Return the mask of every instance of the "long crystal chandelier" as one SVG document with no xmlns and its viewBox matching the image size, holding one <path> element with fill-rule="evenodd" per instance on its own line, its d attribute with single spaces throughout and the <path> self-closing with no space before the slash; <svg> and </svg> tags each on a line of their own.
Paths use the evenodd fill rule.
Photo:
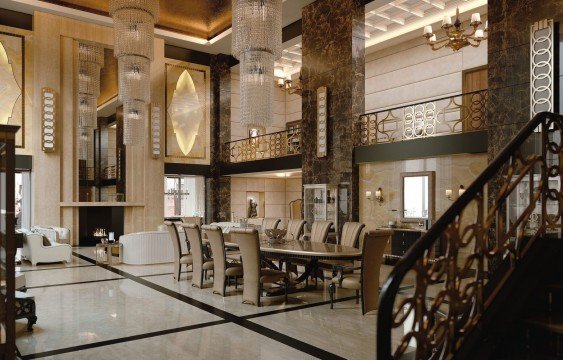
<svg viewBox="0 0 563 360">
<path fill-rule="evenodd" d="M 453 51 L 457 51 L 467 46 L 478 47 L 483 40 L 487 40 L 485 33 L 488 33 L 488 21 L 487 21 L 484 29 L 477 29 L 482 24 L 479 12 L 472 14 L 470 25 L 473 28 L 468 32 L 465 31 L 459 18 L 459 8 L 456 8 L 456 20 L 452 25 L 451 17 L 446 15 L 443 20 L 442 28 L 446 34 L 446 39 L 438 41 L 436 36 L 433 32 L 431 24 L 424 27 L 424 36 L 427 40 L 427 44 L 435 51 L 445 47 L 450 47 Z"/>
<path fill-rule="evenodd" d="M 241 124 L 249 126 L 260 126 L 265 127 L 273 123 L 274 61 L 281 57 L 282 51 L 282 0 L 233 0 L 232 29 L 232 55 L 240 61 Z"/>
<path fill-rule="evenodd" d="M 114 55 L 118 60 L 119 99 L 123 104 L 124 127 L 123 132 L 123 140 L 125 145 L 138 145 L 142 143 L 150 98 L 150 63 L 153 59 L 154 47 L 154 25 L 158 18 L 159 6 L 158 0 L 109 0 L 109 10 L 114 22 Z"/>
<path fill-rule="evenodd" d="M 100 94 L 100 71 L 104 64 L 104 51 L 102 47 L 95 44 L 83 43 L 79 43 L 79 48 L 78 57 L 79 61 L 78 80 L 78 86 L 79 90 L 78 101 L 79 126 L 85 128 L 94 128 L 97 124 L 97 99 Z"/>
</svg>

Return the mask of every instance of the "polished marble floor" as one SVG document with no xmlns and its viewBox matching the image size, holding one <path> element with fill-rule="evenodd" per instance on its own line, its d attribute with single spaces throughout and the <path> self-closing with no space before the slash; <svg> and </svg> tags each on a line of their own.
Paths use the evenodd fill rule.
<svg viewBox="0 0 563 360">
<path fill-rule="evenodd" d="M 222 359 L 234 358 L 251 359 L 299 359 L 322 358 L 371 359 L 375 357 L 375 334 L 376 314 L 361 315 L 361 309 L 352 298 L 353 292 L 340 290 L 337 295 L 339 301 L 333 310 L 329 308 L 327 287 L 320 281 L 316 291 L 293 293 L 286 304 L 282 298 L 266 298 L 262 307 L 242 304 L 242 289 L 229 288 L 226 298 L 213 294 L 210 285 L 202 289 L 191 287 L 191 273 L 183 274 L 180 283 L 172 278 L 172 264 L 137 266 L 125 265 L 95 266 L 93 248 L 74 248 L 72 263 L 33 266 L 25 260 L 17 270 L 25 272 L 28 290 L 36 299 L 38 320 L 31 334 L 26 331 L 24 320 L 17 320 L 17 348 L 23 359 L 43 358 L 48 359 Z"/>
</svg>

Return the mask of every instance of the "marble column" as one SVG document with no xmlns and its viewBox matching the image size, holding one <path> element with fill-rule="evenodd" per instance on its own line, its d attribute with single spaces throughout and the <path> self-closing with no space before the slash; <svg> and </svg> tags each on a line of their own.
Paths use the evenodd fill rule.
<svg viewBox="0 0 563 360">
<path fill-rule="evenodd" d="M 340 206 L 339 219 L 340 227 L 346 221 L 357 221 L 359 216 L 359 182 L 358 167 L 353 165 L 353 154 L 354 142 L 357 136 L 355 122 L 364 111 L 365 95 L 364 4 L 362 0 L 318 0 L 302 9 L 302 81 L 304 90 L 302 98 L 302 127 L 305 138 L 312 140 L 303 142 L 302 156 L 303 184 L 336 184 L 340 186 L 339 197 L 348 200 Z M 326 86 L 328 93 L 328 156 L 320 158 L 316 155 L 317 113 L 316 90 L 322 86 Z"/>
<path fill-rule="evenodd" d="M 563 2 L 559 0 L 489 0 L 488 5 L 489 36 L 488 47 L 489 71 L 489 107 L 488 116 L 489 160 L 493 159 L 502 149 L 520 130 L 523 124 L 530 120 L 530 26 L 536 21 L 548 18 L 558 22 L 563 21 Z"/>
<path fill-rule="evenodd" d="M 220 163 L 225 160 L 225 155 L 222 151 L 222 147 L 225 142 L 230 141 L 231 136 L 230 123 L 231 109 L 230 111 L 231 93 L 230 58 L 227 54 L 211 55 L 211 133 L 210 156 L 211 174 L 206 180 L 206 223 L 217 221 L 226 221 L 230 220 L 230 177 L 221 176 L 220 169 Z"/>
</svg>

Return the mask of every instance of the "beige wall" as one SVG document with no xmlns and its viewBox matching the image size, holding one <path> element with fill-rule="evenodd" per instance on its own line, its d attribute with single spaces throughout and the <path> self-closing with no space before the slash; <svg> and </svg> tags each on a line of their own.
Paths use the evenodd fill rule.
<svg viewBox="0 0 563 360">
<path fill-rule="evenodd" d="M 302 183 L 301 178 L 290 178 L 286 179 L 247 177 L 231 177 L 231 211 L 234 212 L 235 218 L 243 218 L 247 217 L 247 193 L 254 192 L 264 192 L 265 198 L 265 217 L 275 218 L 279 218 L 286 222 L 290 215 L 289 202 L 298 199 L 302 198 Z"/>
<path fill-rule="evenodd" d="M 456 53 L 447 48 L 436 51 L 432 51 L 429 46 L 425 44 L 425 40 L 422 36 L 366 55 L 365 71 L 366 75 L 365 88 L 365 112 L 371 112 L 432 99 L 462 93 L 462 71 L 482 66 L 487 64 L 487 41 L 483 42 L 478 48 L 466 47 Z M 487 20 L 485 15 L 483 21 Z"/>
<path fill-rule="evenodd" d="M 360 165 L 360 220 L 366 224 L 366 229 L 374 229 L 375 227 L 386 226 L 389 220 L 396 220 L 398 212 L 391 212 L 400 208 L 400 173 L 405 172 L 435 171 L 435 199 L 436 219 L 442 215 L 458 196 L 457 194 L 459 186 L 463 185 L 467 188 L 473 181 L 487 166 L 487 154 L 460 154 L 433 158 L 386 162 L 379 162 Z M 383 191 L 384 201 L 381 206 L 366 199 L 365 192 L 371 190 L 373 194 L 380 186 Z M 453 200 L 446 199 L 445 189 L 453 189 Z M 467 218 L 472 220 L 472 214 L 466 213 Z"/>
<path fill-rule="evenodd" d="M 77 204 L 78 194 L 78 166 L 76 148 L 77 125 L 75 103 L 76 91 L 74 73 L 78 41 L 91 41 L 109 46 L 113 46 L 113 32 L 112 28 L 82 22 L 35 11 L 33 48 L 29 50 L 33 53 L 34 65 L 33 97 L 39 100 L 42 87 L 52 87 L 57 94 L 59 102 L 59 111 L 56 121 L 57 150 L 48 154 L 41 151 L 40 137 L 41 131 L 40 108 L 38 103 L 34 102 L 32 119 L 28 123 L 32 135 L 31 152 L 34 157 L 32 177 L 33 209 L 32 220 L 34 224 L 51 225 L 69 227 L 73 235 L 73 243 L 77 243 L 78 225 L 78 206 L 83 204 Z M 148 122 L 145 126 L 145 141 L 143 146 L 127 151 L 127 199 L 128 205 L 125 209 L 125 232 L 131 232 L 155 229 L 162 222 L 163 208 L 163 159 L 155 160 L 150 157 Z M 155 39 L 155 54 L 151 69 L 152 102 L 164 103 L 164 42 L 160 39 Z"/>
</svg>

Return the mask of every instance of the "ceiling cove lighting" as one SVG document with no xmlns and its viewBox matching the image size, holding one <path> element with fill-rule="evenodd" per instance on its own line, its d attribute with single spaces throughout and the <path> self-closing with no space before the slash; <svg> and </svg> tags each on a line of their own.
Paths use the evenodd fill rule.
<svg viewBox="0 0 563 360">
<path fill-rule="evenodd" d="M 269 126 L 273 121 L 274 61 L 280 58 L 282 54 L 282 0 L 233 0 L 232 19 L 232 55 L 240 61 L 241 124 L 247 126 Z"/>
<path fill-rule="evenodd" d="M 131 146 L 143 144 L 145 124 L 147 122 L 148 112 L 147 108 L 150 101 L 150 63 L 153 59 L 154 53 L 154 25 L 158 19 L 159 7 L 159 0 L 109 0 L 109 12 L 114 22 L 114 55 L 118 60 L 119 99 L 123 104 L 124 127 L 123 132 L 123 141 L 125 145 Z"/>
<path fill-rule="evenodd" d="M 450 16 L 444 16 L 441 28 L 445 31 L 447 38 L 438 41 L 436 36 L 433 32 L 431 24 L 424 27 L 424 36 L 427 40 L 427 44 L 435 51 L 447 47 L 451 48 L 454 51 L 458 51 L 467 46 L 478 47 L 482 41 L 487 39 L 485 33 L 488 33 L 488 23 L 487 21 L 484 29 L 477 29 L 482 23 L 479 13 L 472 13 L 470 25 L 472 28 L 467 34 L 459 18 L 459 8 L 457 8 L 455 21 L 452 25 L 452 20 Z"/>
</svg>

